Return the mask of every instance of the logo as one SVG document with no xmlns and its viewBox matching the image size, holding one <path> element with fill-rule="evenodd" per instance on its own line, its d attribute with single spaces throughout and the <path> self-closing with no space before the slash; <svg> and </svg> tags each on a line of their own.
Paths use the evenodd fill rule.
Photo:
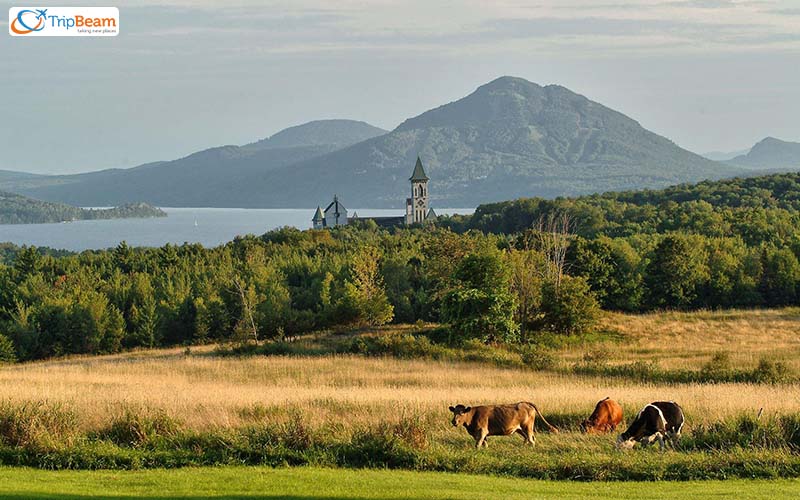
<svg viewBox="0 0 800 500">
<path fill-rule="evenodd" d="M 114 7 L 11 7 L 9 11 L 9 33 L 13 36 L 116 36 L 119 32 L 119 10 Z"/>
<path fill-rule="evenodd" d="M 36 31 L 40 31 L 44 29 L 47 9 L 35 10 L 24 9 L 19 11 L 16 16 L 10 24 L 10 29 L 14 34 L 24 35 Z M 27 17 L 29 23 L 33 24 L 33 28 L 26 23 L 25 17 Z M 34 22 L 30 22 L 32 17 Z"/>
</svg>

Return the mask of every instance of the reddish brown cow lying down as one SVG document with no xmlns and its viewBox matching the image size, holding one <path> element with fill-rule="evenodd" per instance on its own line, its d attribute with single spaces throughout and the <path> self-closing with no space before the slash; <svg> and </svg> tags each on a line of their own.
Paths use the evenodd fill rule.
<svg viewBox="0 0 800 500">
<path fill-rule="evenodd" d="M 453 413 L 452 425 L 456 427 L 463 425 L 471 436 L 475 439 L 476 447 L 487 446 L 486 440 L 487 436 L 507 436 L 517 432 L 524 438 L 526 444 L 535 445 L 534 425 L 537 413 L 552 432 L 559 432 L 556 428 L 549 424 L 535 405 L 528 402 L 521 402 L 514 404 L 467 407 L 463 405 L 450 406 L 449 410 Z"/>
<path fill-rule="evenodd" d="M 623 418 L 623 411 L 621 406 L 616 402 L 607 397 L 598 402 L 593 412 L 589 418 L 583 421 L 580 426 L 583 433 L 604 433 L 614 431 L 621 422 Z"/>
</svg>

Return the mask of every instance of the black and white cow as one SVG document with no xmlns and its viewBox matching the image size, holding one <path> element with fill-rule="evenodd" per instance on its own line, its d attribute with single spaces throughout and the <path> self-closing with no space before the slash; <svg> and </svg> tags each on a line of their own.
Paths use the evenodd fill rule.
<svg viewBox="0 0 800 500">
<path fill-rule="evenodd" d="M 672 401 L 667 402 L 659 401 L 646 405 L 639 413 L 634 421 L 629 425 L 628 429 L 619 436 L 617 443 L 617 448 L 629 449 L 633 447 L 638 440 L 643 446 L 649 445 L 657 440 L 661 450 L 665 448 L 664 437 L 668 438 L 674 448 L 677 444 L 685 421 L 683 412 L 680 406 Z"/>
</svg>

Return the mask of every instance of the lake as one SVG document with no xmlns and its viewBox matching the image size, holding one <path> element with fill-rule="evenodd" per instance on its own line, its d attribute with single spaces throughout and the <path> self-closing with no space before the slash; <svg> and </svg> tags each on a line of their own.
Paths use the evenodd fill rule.
<svg viewBox="0 0 800 500">
<path fill-rule="evenodd" d="M 210 248 L 232 240 L 238 235 L 254 234 L 259 235 L 277 227 L 290 226 L 302 229 L 309 229 L 315 209 L 247 209 L 225 208 L 162 208 L 169 216 L 164 218 L 96 220 L 49 224 L 0 225 L 0 242 L 11 242 L 18 245 L 34 245 L 76 251 L 114 247 L 124 240 L 131 246 L 161 246 L 165 244 L 199 243 Z M 394 216 L 403 214 L 401 209 L 354 209 L 362 217 Z M 470 214 L 474 209 L 437 209 L 438 214 Z"/>
</svg>

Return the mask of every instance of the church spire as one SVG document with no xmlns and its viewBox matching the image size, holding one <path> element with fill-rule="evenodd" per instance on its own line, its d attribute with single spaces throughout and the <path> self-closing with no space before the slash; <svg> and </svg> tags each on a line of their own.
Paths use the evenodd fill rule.
<svg viewBox="0 0 800 500">
<path fill-rule="evenodd" d="M 409 180 L 413 182 L 414 181 L 428 181 L 429 179 L 426 174 L 423 167 L 421 160 L 418 155 L 413 173 Z"/>
</svg>

